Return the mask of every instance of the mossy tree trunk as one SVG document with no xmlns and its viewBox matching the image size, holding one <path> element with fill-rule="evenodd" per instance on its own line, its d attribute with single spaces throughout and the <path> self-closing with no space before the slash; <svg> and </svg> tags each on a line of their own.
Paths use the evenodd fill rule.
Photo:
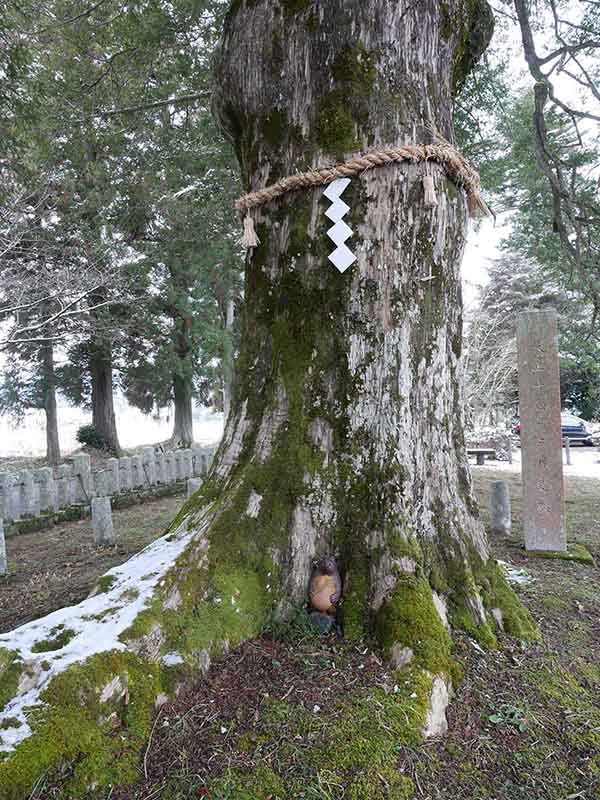
<svg viewBox="0 0 600 800">
<path fill-rule="evenodd" d="M 436 673 L 448 667 L 446 621 L 494 639 L 485 605 L 495 607 L 487 544 L 472 495 L 463 434 L 463 404 L 458 371 L 462 342 L 462 308 L 459 270 L 467 227 L 466 198 L 437 165 L 430 164 L 439 202 L 435 209 L 424 208 L 421 164 L 379 168 L 352 180 L 342 197 L 351 209 L 346 218 L 355 235 L 347 242 L 359 259 L 344 275 L 327 260 L 331 249 L 323 188 L 297 191 L 260 208 L 254 215 L 260 244 L 247 259 L 243 332 L 230 417 L 208 490 L 228 501 L 213 528 L 236 545 L 233 552 L 245 563 L 270 553 L 279 573 L 280 608 L 304 602 L 313 558 L 330 552 L 337 556 L 345 585 L 341 613 L 346 636 L 373 632 L 398 663 L 415 658 Z M 247 190 L 255 190 L 295 172 L 326 165 L 373 148 L 431 141 L 431 129 L 452 141 L 452 95 L 491 36 L 491 18 L 485 2 L 427 0 L 421 3 L 359 2 L 259 2 L 236 2 L 228 17 L 217 72 L 217 111 L 224 129 L 233 138 Z"/>
</svg>

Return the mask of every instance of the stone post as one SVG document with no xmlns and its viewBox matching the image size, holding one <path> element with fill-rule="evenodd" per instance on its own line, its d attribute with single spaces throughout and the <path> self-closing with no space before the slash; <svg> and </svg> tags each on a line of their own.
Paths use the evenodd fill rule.
<svg viewBox="0 0 600 800">
<path fill-rule="evenodd" d="M 58 467 L 58 477 L 56 482 L 57 494 L 57 506 L 60 508 L 69 505 L 69 483 L 72 471 L 72 466 L 68 464 L 63 464 Z"/>
<path fill-rule="evenodd" d="M 36 490 L 33 474 L 30 470 L 22 470 L 20 474 L 21 504 L 21 514 L 28 516 L 36 516 L 40 514 L 39 505 L 39 494 Z"/>
<path fill-rule="evenodd" d="M 159 484 L 164 485 L 166 481 L 165 460 L 163 452 L 159 451 L 155 453 L 155 481 Z"/>
<path fill-rule="evenodd" d="M 132 489 L 137 489 L 144 485 L 144 477 L 142 467 L 142 460 L 140 455 L 131 456 Z"/>
<path fill-rule="evenodd" d="M 57 508 L 57 495 L 53 469 L 49 467 L 38 469 L 35 476 L 38 484 L 40 497 L 40 508 L 41 512 L 49 511 L 54 512 Z"/>
<path fill-rule="evenodd" d="M 566 537 L 560 415 L 561 411 L 556 312 L 552 310 L 522 312 L 518 317 L 517 330 L 519 385 L 519 407 L 520 411 L 523 491 L 523 525 L 526 550 L 566 551 Z"/>
<path fill-rule="evenodd" d="M 564 440 L 565 456 L 566 465 L 571 465 L 571 459 L 570 442 L 569 438 L 565 438 Z"/>
<path fill-rule="evenodd" d="M 119 494 L 120 488 L 119 459 L 115 458 L 109 458 L 106 463 L 106 468 L 109 474 L 109 494 L 114 495 Z"/>
<path fill-rule="evenodd" d="M 123 457 L 118 459 L 119 465 L 119 478 L 120 492 L 129 492 L 132 488 L 131 461 L 130 457 Z"/>
<path fill-rule="evenodd" d="M 201 479 L 197 478 L 189 478 L 187 481 L 187 490 L 186 495 L 188 499 L 199 489 L 202 483 Z"/>
<path fill-rule="evenodd" d="M 175 481 L 182 480 L 184 476 L 183 473 L 183 467 L 182 450 L 177 450 L 173 452 L 174 464 L 174 469 Z"/>
<path fill-rule="evenodd" d="M 155 483 L 155 456 L 153 447 L 144 447 L 142 450 L 142 462 L 144 477 L 144 483 L 146 487 L 152 487 Z"/>
<path fill-rule="evenodd" d="M 93 490 L 90 457 L 88 454 L 82 453 L 72 457 L 73 469 L 73 475 L 78 481 L 78 488 L 76 498 L 79 502 L 89 503 L 93 495 Z"/>
<path fill-rule="evenodd" d="M 6 472 L 0 472 L 0 520 L 9 520 L 10 502 L 10 492 L 11 484 L 10 473 Z"/>
<path fill-rule="evenodd" d="M 3 522 L 0 517 L 0 576 L 8 574 L 8 567 Z"/>
<path fill-rule="evenodd" d="M 91 505 L 92 525 L 95 545 L 99 547 L 110 546 L 115 543 L 115 537 L 112 519 L 111 502 L 109 497 L 104 497 L 100 498 L 92 498 Z"/>
<path fill-rule="evenodd" d="M 182 453 L 183 477 L 186 479 L 193 478 L 193 455 L 191 449 L 184 449 Z"/>
<path fill-rule="evenodd" d="M 96 497 L 100 498 L 110 496 L 110 476 L 108 470 L 102 469 L 94 473 L 94 484 Z"/>
<path fill-rule="evenodd" d="M 509 489 L 507 481 L 495 481 L 491 482 L 490 501 L 491 530 L 493 534 L 504 536 L 510 535 L 511 531 L 511 506 Z"/>
<path fill-rule="evenodd" d="M 202 469 L 202 457 L 203 451 L 197 447 L 193 447 L 192 450 L 192 464 L 193 476 L 198 477 L 203 474 Z"/>
<path fill-rule="evenodd" d="M 9 512 L 8 517 L 12 520 L 19 520 L 23 513 L 24 513 L 22 508 L 21 475 L 20 473 L 11 473 L 9 481 L 8 492 L 9 490 Z"/>
<path fill-rule="evenodd" d="M 164 454 L 165 466 L 165 479 L 168 484 L 172 484 L 175 480 L 174 467 L 174 457 L 172 451 L 168 451 Z"/>
</svg>

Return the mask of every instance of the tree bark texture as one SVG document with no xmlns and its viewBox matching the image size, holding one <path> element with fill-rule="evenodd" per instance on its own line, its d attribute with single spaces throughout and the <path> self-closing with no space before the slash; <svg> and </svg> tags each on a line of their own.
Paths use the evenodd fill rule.
<svg viewBox="0 0 600 800">
<path fill-rule="evenodd" d="M 120 447 L 118 438 L 114 408 L 112 356 L 110 344 L 105 342 L 91 344 L 90 356 L 91 391 L 92 411 L 92 424 L 104 441 L 107 448 L 117 456 L 120 452 Z"/>
<path fill-rule="evenodd" d="M 186 447 L 190 447 L 193 443 L 192 394 L 191 378 L 175 373 L 173 377 L 174 407 L 174 425 L 172 437 L 173 443 L 177 446 Z"/>
<path fill-rule="evenodd" d="M 42 356 L 44 376 L 44 407 L 46 422 L 47 463 L 51 465 L 59 465 L 61 458 L 58 427 L 57 405 L 56 400 L 56 380 L 54 368 L 53 351 L 53 347 L 51 342 L 45 342 L 42 347 Z"/>
</svg>

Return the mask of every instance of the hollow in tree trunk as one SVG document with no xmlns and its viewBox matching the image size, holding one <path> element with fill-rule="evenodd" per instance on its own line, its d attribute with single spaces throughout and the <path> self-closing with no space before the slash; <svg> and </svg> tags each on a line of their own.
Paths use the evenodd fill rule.
<svg viewBox="0 0 600 800">
<path fill-rule="evenodd" d="M 116 455 L 120 454 L 120 447 L 118 438 L 114 408 L 113 385 L 112 352 L 109 342 L 101 341 L 92 343 L 90 350 L 91 398 L 92 406 L 92 424 L 103 440 L 107 449 Z"/>
<path fill-rule="evenodd" d="M 44 409 L 46 421 L 47 462 L 51 465 L 56 465 L 60 463 L 61 456 L 59 439 L 56 394 L 56 381 L 53 357 L 53 347 L 51 342 L 45 342 L 42 347 Z"/>
</svg>

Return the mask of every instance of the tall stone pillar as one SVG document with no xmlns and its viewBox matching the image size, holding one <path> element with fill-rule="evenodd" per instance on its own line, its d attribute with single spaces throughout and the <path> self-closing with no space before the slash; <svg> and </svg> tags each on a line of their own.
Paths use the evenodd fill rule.
<svg viewBox="0 0 600 800">
<path fill-rule="evenodd" d="M 552 310 L 525 312 L 519 314 L 517 326 L 521 452 L 522 456 L 523 503 L 523 525 L 526 550 L 566 551 L 566 537 L 560 415 L 561 411 L 556 312 Z"/>
<path fill-rule="evenodd" d="M 6 550 L 4 531 L 3 522 L 0 517 L 0 576 L 6 575 L 8 572 L 8 566 Z"/>
<path fill-rule="evenodd" d="M 72 467 L 70 464 L 63 464 L 58 467 L 57 490 L 57 505 L 59 509 L 70 504 L 69 487 L 69 483 L 71 479 Z"/>
</svg>

